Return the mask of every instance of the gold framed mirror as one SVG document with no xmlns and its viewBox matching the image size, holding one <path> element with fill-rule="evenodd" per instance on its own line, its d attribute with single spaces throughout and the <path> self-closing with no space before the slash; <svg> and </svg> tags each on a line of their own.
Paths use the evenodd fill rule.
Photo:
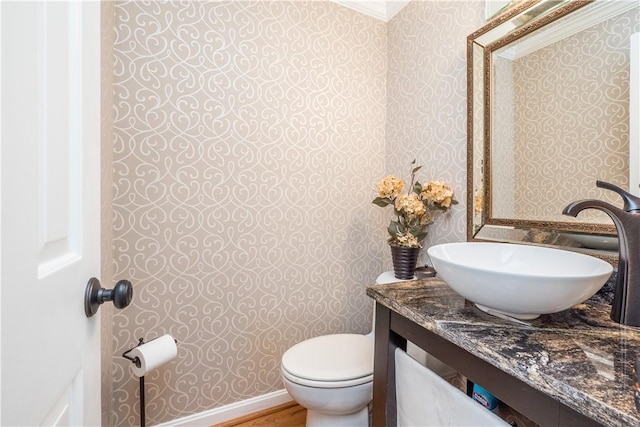
<svg viewBox="0 0 640 427">
<path fill-rule="evenodd" d="M 621 207 L 622 202 L 617 194 L 595 187 L 596 179 L 611 182 L 637 195 L 640 189 L 633 177 L 640 162 L 630 157 L 640 141 L 629 141 L 631 36 L 640 31 L 640 5 L 637 1 L 565 0 L 526 0 L 512 5 L 483 27 L 469 36 L 467 42 L 468 130 L 467 240 L 485 240 L 561 246 L 594 254 L 607 259 L 617 259 L 617 241 L 615 228 L 609 218 L 600 212 L 594 212 L 574 218 L 562 215 L 562 209 L 572 201 L 583 199 L 600 199 Z"/>
</svg>

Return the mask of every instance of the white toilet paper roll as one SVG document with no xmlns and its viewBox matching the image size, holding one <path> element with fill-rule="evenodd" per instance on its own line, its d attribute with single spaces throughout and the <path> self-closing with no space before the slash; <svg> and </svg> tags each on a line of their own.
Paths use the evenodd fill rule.
<svg viewBox="0 0 640 427">
<path fill-rule="evenodd" d="M 129 357 L 140 359 L 140 367 L 137 367 L 135 363 L 131 364 L 133 373 L 139 377 L 143 376 L 150 371 L 166 363 L 176 357 L 177 353 L 177 347 L 174 338 L 167 334 L 136 347 L 129 353 Z"/>
</svg>

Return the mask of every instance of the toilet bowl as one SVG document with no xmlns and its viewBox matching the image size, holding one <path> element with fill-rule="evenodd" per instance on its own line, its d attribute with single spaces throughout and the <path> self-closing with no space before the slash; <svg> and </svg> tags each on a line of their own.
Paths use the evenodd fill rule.
<svg viewBox="0 0 640 427">
<path fill-rule="evenodd" d="M 368 405 L 372 398 L 373 382 L 373 357 L 374 349 L 373 340 L 368 336 L 357 334 L 336 334 L 316 337 L 294 345 L 283 355 L 281 367 L 284 385 L 291 397 L 302 406 L 307 408 L 307 427 L 340 427 L 344 426 L 361 427 L 367 426 L 369 422 Z"/>
<path fill-rule="evenodd" d="M 307 409 L 307 427 L 364 427 L 369 425 L 369 403 L 372 399 L 373 381 L 374 333 L 373 329 L 368 335 L 352 334 L 340 334 L 320 336 L 298 343 L 285 352 L 282 358 L 281 368 L 284 385 L 290 396 L 299 404 Z M 418 361 L 426 365 L 430 365 L 425 351 L 408 342 L 408 353 Z M 376 281 L 377 285 L 405 281 L 395 278 L 393 270 L 381 274 Z M 372 323 L 375 324 L 375 315 Z"/>
</svg>

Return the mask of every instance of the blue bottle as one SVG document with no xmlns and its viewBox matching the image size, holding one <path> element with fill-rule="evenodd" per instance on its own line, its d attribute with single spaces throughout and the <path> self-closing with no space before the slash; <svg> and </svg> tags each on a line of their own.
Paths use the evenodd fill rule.
<svg viewBox="0 0 640 427">
<path fill-rule="evenodd" d="M 493 395 L 483 388 L 477 384 L 474 384 L 472 394 L 472 398 L 484 407 L 489 410 L 497 414 L 498 414 L 498 399 Z"/>
</svg>

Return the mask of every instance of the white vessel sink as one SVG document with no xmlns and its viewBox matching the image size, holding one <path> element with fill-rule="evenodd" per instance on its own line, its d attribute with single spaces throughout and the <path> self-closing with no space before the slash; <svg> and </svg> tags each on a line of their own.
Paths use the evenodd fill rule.
<svg viewBox="0 0 640 427">
<path fill-rule="evenodd" d="M 480 242 L 462 242 L 437 245 L 428 249 L 428 254 L 438 274 L 451 288 L 486 312 L 496 312 L 520 319 L 534 319 L 540 315 L 565 310 L 590 298 L 604 285 L 613 270 L 610 264 L 597 258 L 583 254 L 550 248 L 502 243 Z"/>
</svg>

